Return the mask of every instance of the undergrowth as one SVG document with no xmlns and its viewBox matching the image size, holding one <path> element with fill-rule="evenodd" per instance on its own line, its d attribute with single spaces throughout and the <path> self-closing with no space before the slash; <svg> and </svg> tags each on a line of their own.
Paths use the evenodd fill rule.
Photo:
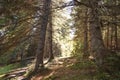
<svg viewBox="0 0 120 80">
<path fill-rule="evenodd" d="M 18 63 L 14 64 L 12 64 L 1 67 L 0 68 L 0 75 L 7 73 L 14 69 L 21 67 L 22 67 L 22 65 Z"/>
</svg>

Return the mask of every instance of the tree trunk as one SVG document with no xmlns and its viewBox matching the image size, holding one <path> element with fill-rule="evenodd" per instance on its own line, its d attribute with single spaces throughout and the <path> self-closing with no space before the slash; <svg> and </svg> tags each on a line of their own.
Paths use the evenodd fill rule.
<svg viewBox="0 0 120 80">
<path fill-rule="evenodd" d="M 43 62 L 44 50 L 45 40 L 46 30 L 48 22 L 49 14 L 50 10 L 49 12 L 50 8 L 51 0 L 43 0 L 42 14 L 42 16 L 40 20 L 41 24 L 39 26 L 37 30 L 38 36 L 39 34 L 38 41 L 39 39 L 36 53 L 36 59 L 34 71 L 36 71 L 40 68 L 38 67 L 44 67 Z"/>
<path fill-rule="evenodd" d="M 118 29 L 116 24 L 115 26 L 115 49 L 118 50 L 118 34 L 117 29 Z"/>
<path fill-rule="evenodd" d="M 53 47 L 52 42 L 53 42 L 52 37 L 53 39 L 52 35 L 53 31 L 51 30 L 53 30 L 52 25 L 52 10 L 50 12 L 49 21 L 49 25 L 48 32 L 49 30 L 48 34 L 49 33 L 48 39 L 49 45 L 49 60 L 50 62 L 53 58 L 54 59 L 53 51 L 52 48 L 53 50 L 52 45 Z M 52 6 L 51 4 L 50 9 L 52 9 Z"/>
<path fill-rule="evenodd" d="M 44 56 L 47 57 L 49 57 L 48 62 L 52 60 L 53 58 L 54 60 L 54 56 L 52 50 L 53 52 L 52 47 L 52 28 L 53 30 L 52 25 L 52 12 L 51 8 L 52 10 L 52 5 L 50 5 L 50 9 L 49 22 L 47 28 L 46 36 L 45 45 L 45 49 L 43 50 L 45 50 L 44 54 L 45 52 Z"/>
<path fill-rule="evenodd" d="M 84 52 L 83 57 L 84 59 L 88 58 L 89 54 L 88 53 L 88 25 L 86 24 L 88 19 L 88 18 L 87 14 L 88 10 L 87 8 L 85 11 L 86 18 L 85 16 L 84 25 L 86 25 L 82 27 L 84 27 Z"/>
<path fill-rule="evenodd" d="M 91 45 L 90 43 L 91 49 L 91 54 L 95 59 L 97 65 L 100 66 L 102 65 L 103 61 L 103 57 L 105 49 L 103 41 L 102 36 L 100 25 L 98 11 L 97 7 L 98 9 L 98 1 L 96 0 L 92 0 L 88 3 L 90 3 L 91 7 L 89 10 L 89 23 L 90 37 Z"/>
<path fill-rule="evenodd" d="M 107 49 L 109 49 L 109 35 L 110 37 L 109 32 L 110 34 L 109 28 L 109 24 L 107 27 L 107 36 L 106 34 L 107 42 L 106 40 L 107 45 Z"/>
<path fill-rule="evenodd" d="M 112 23 L 111 26 L 112 24 L 111 29 L 111 35 L 110 39 L 111 37 L 110 42 L 110 46 L 111 44 L 110 49 L 113 50 L 113 27 L 114 27 Z"/>
</svg>

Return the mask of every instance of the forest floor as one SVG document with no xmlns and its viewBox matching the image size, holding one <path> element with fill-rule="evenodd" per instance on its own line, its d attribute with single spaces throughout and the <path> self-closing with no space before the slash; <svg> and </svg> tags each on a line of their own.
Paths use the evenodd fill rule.
<svg viewBox="0 0 120 80">
<path fill-rule="evenodd" d="M 91 62 L 87 62 L 87 63 L 82 61 L 81 63 L 81 61 L 79 62 L 75 59 L 77 58 L 72 57 L 68 58 L 60 58 L 55 60 L 47 65 L 47 67 L 50 69 L 48 70 L 43 71 L 43 73 L 38 74 L 31 79 L 32 80 L 97 80 L 95 79 L 96 73 L 96 66 L 94 66 Z"/>
<path fill-rule="evenodd" d="M 56 58 L 51 62 L 46 65 L 47 68 L 49 68 L 45 70 L 40 73 L 36 74 L 38 75 L 33 76 L 31 80 L 97 80 L 96 77 L 97 73 L 96 75 L 97 71 L 96 73 L 96 66 L 90 61 L 77 60 L 75 57 L 70 57 L 66 58 Z M 22 78 L 24 78 L 23 74 L 25 74 L 28 69 L 28 67 L 23 67 L 25 68 L 16 69 L 10 72 L 4 77 L 8 76 L 6 77 L 14 77 L 11 79 L 6 79 L 9 80 L 22 80 Z M 17 75 L 17 78 L 14 78 L 15 75 Z"/>
</svg>

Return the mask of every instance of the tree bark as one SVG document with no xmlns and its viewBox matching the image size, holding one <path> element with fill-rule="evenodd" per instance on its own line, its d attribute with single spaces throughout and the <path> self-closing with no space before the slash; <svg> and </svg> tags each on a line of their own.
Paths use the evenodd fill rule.
<svg viewBox="0 0 120 80">
<path fill-rule="evenodd" d="M 90 43 L 91 49 L 91 54 L 95 59 L 97 65 L 100 66 L 102 65 L 103 61 L 103 57 L 105 49 L 103 41 L 102 36 L 100 25 L 98 11 L 97 7 L 98 9 L 98 0 L 92 0 L 88 3 L 90 3 L 91 8 L 89 8 L 89 28 L 90 32 L 89 30 L 90 34 L 90 38 L 91 44 Z"/>
<path fill-rule="evenodd" d="M 52 29 L 53 31 L 52 24 L 52 3 L 50 6 L 50 10 L 49 14 L 50 12 L 49 19 L 49 20 L 47 28 L 46 36 L 45 45 L 45 49 L 43 50 L 45 50 L 44 54 L 45 52 L 44 56 L 49 58 L 48 61 L 48 62 L 52 60 L 53 58 L 54 60 L 54 57 L 52 47 L 53 47 L 52 44 L 53 40 L 52 42 L 52 32 L 53 34 Z"/>
<path fill-rule="evenodd" d="M 106 41 L 107 45 L 107 49 L 109 49 L 109 38 L 110 34 L 109 36 L 110 31 L 109 30 L 109 24 L 107 27 L 107 35 L 106 36 L 107 40 Z"/>
<path fill-rule="evenodd" d="M 49 12 L 50 8 L 51 7 L 49 7 L 51 3 L 51 0 L 43 0 L 42 14 L 41 21 L 40 19 L 41 24 L 39 26 L 37 30 L 37 32 L 39 36 L 38 37 L 38 41 L 39 39 L 36 53 L 36 59 L 34 71 L 36 71 L 40 68 L 38 67 L 44 67 L 43 62 L 44 51 L 45 41 L 46 30 L 48 22 L 49 14 L 50 10 Z"/>
<path fill-rule="evenodd" d="M 84 27 L 84 52 L 83 57 L 84 59 L 88 58 L 89 54 L 88 53 L 88 25 L 86 24 L 88 19 L 88 18 L 87 14 L 88 10 L 87 8 L 85 11 L 86 18 L 85 16 L 84 25 L 86 25 L 82 27 Z"/>
<path fill-rule="evenodd" d="M 118 50 L 118 29 L 116 24 L 115 27 L 115 49 Z"/>
<path fill-rule="evenodd" d="M 50 62 L 53 58 L 54 60 L 53 49 L 52 51 L 53 47 L 52 49 L 53 45 L 52 46 L 53 41 L 52 39 L 53 39 L 52 35 L 53 36 L 52 32 L 53 33 L 52 29 L 53 31 L 52 22 L 52 10 L 50 10 L 49 23 L 49 28 L 48 29 L 49 33 L 48 31 L 49 35 L 48 37 L 49 47 L 49 60 Z M 51 4 L 50 9 L 52 9 L 52 5 Z"/>
</svg>

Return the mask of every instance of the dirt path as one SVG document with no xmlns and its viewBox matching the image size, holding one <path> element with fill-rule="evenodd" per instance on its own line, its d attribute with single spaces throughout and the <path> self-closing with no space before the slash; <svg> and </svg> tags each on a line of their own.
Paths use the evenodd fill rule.
<svg viewBox="0 0 120 80">
<path fill-rule="evenodd" d="M 89 67 L 85 67 L 88 65 L 82 66 L 82 68 L 80 68 L 81 65 L 76 65 L 75 68 L 73 68 L 70 66 L 72 66 L 77 62 L 76 58 L 72 57 L 67 57 L 69 58 L 57 58 L 51 62 L 46 65 L 46 66 L 48 69 L 43 71 L 43 72 L 38 74 L 31 78 L 33 79 L 30 80 L 92 80 L 94 79 L 90 76 L 93 76 L 95 73 L 95 69 L 91 67 L 87 66 Z M 7 74 L 5 77 L 7 76 L 7 78 L 11 78 L 18 77 L 14 80 L 22 80 L 24 78 L 23 74 L 25 74 L 28 69 L 28 67 L 23 68 L 17 69 Z M 75 69 L 77 68 L 78 66 L 78 69 Z"/>
<path fill-rule="evenodd" d="M 46 71 L 33 77 L 31 80 L 45 80 L 45 79 L 48 79 L 48 80 L 60 80 L 59 76 L 62 76 L 63 74 L 67 74 L 71 72 L 71 70 L 67 69 L 68 66 L 72 65 L 74 63 L 76 62 L 76 59 L 73 58 L 58 58 L 54 60 L 52 62 L 46 65 L 51 70 Z M 52 78 L 52 79 L 49 79 L 49 78 Z M 53 75 L 54 75 L 54 76 Z M 53 76 L 53 77 L 52 76 Z"/>
<path fill-rule="evenodd" d="M 32 80 L 40 80 L 46 77 L 48 77 L 54 73 L 59 69 L 61 68 L 62 70 L 63 66 L 64 68 L 66 63 L 69 64 L 74 63 L 74 60 L 71 58 L 55 58 L 54 60 L 46 65 L 47 68 L 49 68 L 49 70 L 46 70 L 39 74 L 33 77 Z M 9 78 L 9 80 L 12 79 L 22 80 L 24 77 L 23 75 L 28 71 L 29 67 L 23 67 L 25 68 L 21 68 L 15 69 L 4 75 L 3 78 L 4 79 L 8 80 Z"/>
<path fill-rule="evenodd" d="M 76 59 L 74 58 L 60 58 L 62 59 L 58 59 L 49 64 L 48 65 L 49 69 L 50 67 L 50 71 L 46 72 L 48 71 L 44 72 L 44 74 L 39 74 L 35 76 L 30 80 L 93 80 L 93 77 L 90 77 L 95 75 L 95 68 L 93 67 L 89 67 L 89 66 L 84 68 L 78 69 L 74 69 L 70 67 L 75 63 L 76 63 Z"/>
</svg>

